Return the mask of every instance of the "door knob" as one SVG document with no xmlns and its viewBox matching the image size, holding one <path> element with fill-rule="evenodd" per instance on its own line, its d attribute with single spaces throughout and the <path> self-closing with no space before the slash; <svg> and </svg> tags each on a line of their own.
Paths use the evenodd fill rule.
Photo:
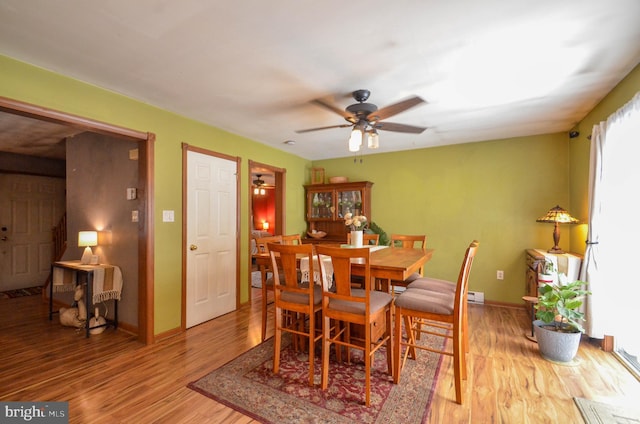
<svg viewBox="0 0 640 424">
<path fill-rule="evenodd" d="M 197 250 L 198 246 L 197 248 L 197 245 L 191 244 L 190 246 L 190 250 L 193 251 Z"/>
<path fill-rule="evenodd" d="M 2 236 L 4 237 L 0 238 L 0 240 L 5 241 L 9 240 L 8 239 L 8 237 L 6 236 Z"/>
</svg>

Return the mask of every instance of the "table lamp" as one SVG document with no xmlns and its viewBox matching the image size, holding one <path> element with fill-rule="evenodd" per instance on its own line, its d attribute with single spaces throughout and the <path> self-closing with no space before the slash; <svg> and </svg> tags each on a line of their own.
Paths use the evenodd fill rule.
<svg viewBox="0 0 640 424">
<path fill-rule="evenodd" d="M 90 263 L 93 253 L 91 249 L 92 246 L 97 246 L 98 236 L 97 231 L 80 231 L 78 234 L 78 247 L 85 247 L 83 254 L 80 261 L 81 264 L 86 265 Z"/>
<path fill-rule="evenodd" d="M 560 233 L 559 224 L 562 223 L 571 224 L 575 224 L 579 222 L 576 218 L 574 218 L 565 210 L 558 205 L 557 206 L 549 210 L 546 215 L 536 220 L 537 222 L 550 223 L 555 223 L 553 234 L 554 246 L 548 250 L 549 253 L 560 254 L 566 253 L 559 247 Z"/>
</svg>

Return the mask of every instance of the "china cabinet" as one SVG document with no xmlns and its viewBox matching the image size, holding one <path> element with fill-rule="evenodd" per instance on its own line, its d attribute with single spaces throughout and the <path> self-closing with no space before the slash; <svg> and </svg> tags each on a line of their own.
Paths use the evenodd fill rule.
<svg viewBox="0 0 640 424">
<path fill-rule="evenodd" d="M 306 219 L 309 232 L 318 231 L 323 231 L 328 234 L 322 239 L 307 238 L 304 242 L 323 243 L 346 243 L 348 229 L 344 223 L 344 216 L 348 213 L 367 216 L 367 221 L 371 222 L 371 192 L 372 182 L 365 181 L 363 182 L 353 182 L 330 184 L 317 184 L 305 185 L 306 205 Z"/>
</svg>

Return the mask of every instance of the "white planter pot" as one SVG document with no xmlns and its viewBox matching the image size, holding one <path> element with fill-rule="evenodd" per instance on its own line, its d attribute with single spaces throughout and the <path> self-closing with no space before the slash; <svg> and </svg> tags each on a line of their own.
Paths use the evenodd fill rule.
<svg viewBox="0 0 640 424">
<path fill-rule="evenodd" d="M 555 331 L 545 328 L 548 324 L 540 320 L 534 320 L 534 331 L 541 355 L 546 359 L 556 362 L 570 362 L 576 356 L 579 346 L 581 338 L 581 333 L 572 333 Z"/>
<path fill-rule="evenodd" d="M 363 231 L 359 231 L 357 230 L 355 231 L 351 231 L 351 246 L 356 247 L 363 247 Z"/>
</svg>

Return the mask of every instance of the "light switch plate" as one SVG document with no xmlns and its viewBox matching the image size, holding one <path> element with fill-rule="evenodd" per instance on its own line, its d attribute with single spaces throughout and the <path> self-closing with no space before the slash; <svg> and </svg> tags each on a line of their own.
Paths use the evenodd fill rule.
<svg viewBox="0 0 640 424">
<path fill-rule="evenodd" d="M 175 219 L 173 210 L 163 210 L 163 222 L 174 222 Z"/>
</svg>

